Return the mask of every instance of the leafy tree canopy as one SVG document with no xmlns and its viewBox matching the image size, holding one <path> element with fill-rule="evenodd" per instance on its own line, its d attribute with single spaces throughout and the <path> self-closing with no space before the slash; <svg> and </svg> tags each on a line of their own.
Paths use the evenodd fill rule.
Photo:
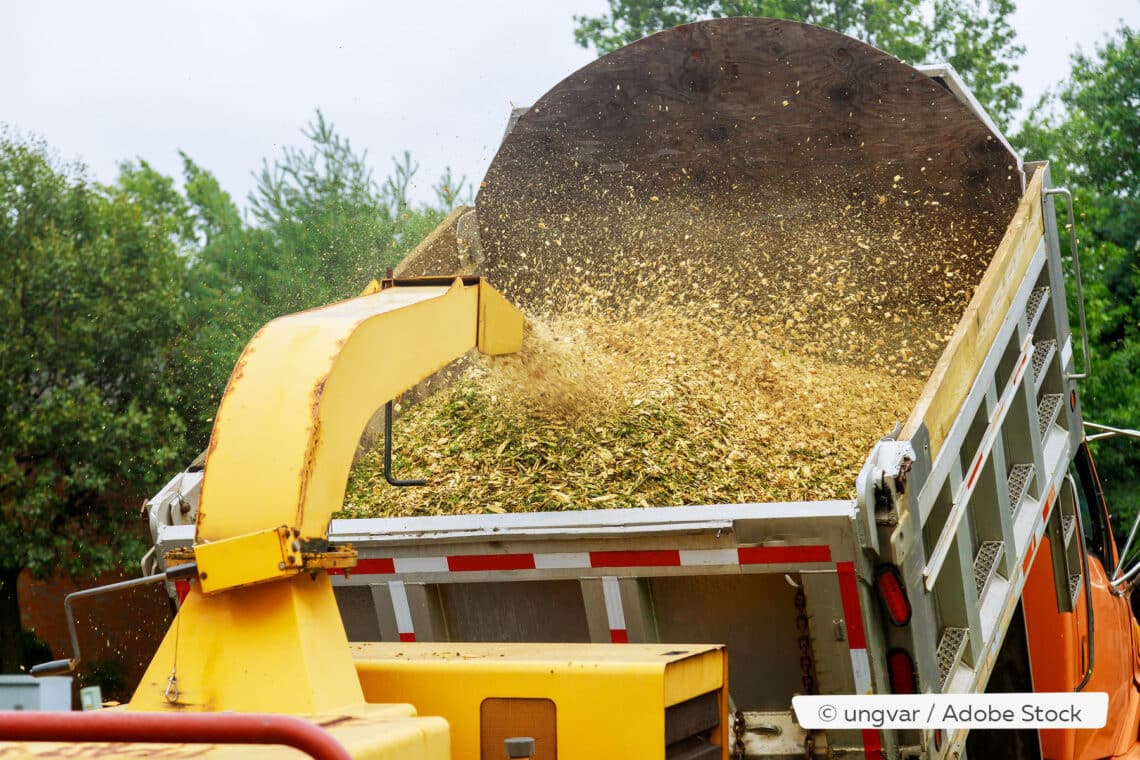
<svg viewBox="0 0 1140 760">
<path fill-rule="evenodd" d="M 276 158 L 264 160 L 255 187 L 248 198 L 251 219 L 244 221 L 233 201 L 212 175 L 184 156 L 185 198 L 180 208 L 173 198 L 164 201 L 186 219 L 181 228 L 197 241 L 187 276 L 187 327 L 179 341 L 169 384 L 177 390 L 189 429 L 189 448 L 204 447 L 221 393 L 243 346 L 260 326 L 274 317 L 356 295 L 373 277 L 381 277 L 437 225 L 464 191 L 465 181 L 446 172 L 435 189 L 442 207 L 413 206 L 407 194 L 419 167 L 407 152 L 392 160 L 391 171 L 382 183 L 375 180 L 365 152 L 357 151 L 319 111 L 304 131 L 302 147 L 284 149 Z"/>
<path fill-rule="evenodd" d="M 304 132 L 305 144 L 264 162 L 245 217 L 211 173 L 183 154 L 182 187 L 141 159 L 122 163 L 115 184 L 103 187 L 85 179 L 82 166 L 60 166 L 42 142 L 0 134 L 0 371 L 0 672 L 15 671 L 22 663 L 16 578 L 25 567 L 43 575 L 62 570 L 89 576 L 142 556 L 135 511 L 123 505 L 149 492 L 205 445 L 222 391 L 242 348 L 259 326 L 276 316 L 351 296 L 396 263 L 471 190 L 447 171 L 435 189 L 441 207 L 413 206 L 407 194 L 418 167 L 405 152 L 382 185 L 374 180 L 365 158 L 319 113 Z"/>
<path fill-rule="evenodd" d="M 1017 69 L 1016 60 L 1025 50 L 1015 42 L 1015 33 L 1008 21 L 1014 10 L 1014 0 L 934 0 L 933 4 L 919 0 L 609 0 L 609 13 L 594 17 L 575 16 L 575 39 L 578 44 L 604 54 L 663 29 L 707 18 L 754 16 L 798 20 L 829 28 L 861 39 L 911 63 L 950 62 L 1000 126 L 1007 125 L 1021 98 L 1021 88 L 1011 80 Z"/>
<path fill-rule="evenodd" d="M 1068 184 L 1074 192 L 1092 362 L 1092 377 L 1082 383 L 1083 410 L 1087 419 L 1115 426 L 1138 428 L 1140 409 L 1140 251 L 1140 91 L 1140 40 L 1135 30 L 1124 25 L 1091 55 L 1080 53 L 1074 56 L 1071 77 L 1035 107 L 1016 139 L 1029 159 L 1049 159 L 1055 184 Z M 1097 444 L 1101 475 L 1113 510 L 1125 527 L 1140 506 L 1140 441 L 1119 439 Z"/>
<path fill-rule="evenodd" d="M 167 390 L 155 380 L 166 372 L 170 346 L 182 323 L 181 285 L 183 270 L 176 242 L 184 232 L 169 207 L 178 203 L 176 194 L 143 165 L 112 188 L 91 185 L 79 166 L 60 166 L 42 143 L 0 132 L 0 347 L 0 670 L 11 673 L 21 665 L 19 616 L 15 595 L 16 577 L 25 567 L 43 575 L 61 570 L 89 574 L 112 568 L 121 552 L 137 556 L 141 545 L 125 527 L 132 517 L 113 496 L 133 495 L 154 483 L 175 461 L 183 427 Z"/>
</svg>

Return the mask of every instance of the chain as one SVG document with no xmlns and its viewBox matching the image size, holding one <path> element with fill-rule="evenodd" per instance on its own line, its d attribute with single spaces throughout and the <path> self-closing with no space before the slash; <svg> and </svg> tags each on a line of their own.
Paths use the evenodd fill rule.
<svg viewBox="0 0 1140 760">
<path fill-rule="evenodd" d="M 743 739 L 746 732 L 746 723 L 744 715 L 742 711 L 738 710 L 733 715 L 733 721 L 732 725 L 734 740 L 732 751 L 732 760 L 745 760 L 745 748 Z"/>
<path fill-rule="evenodd" d="M 814 695 L 816 691 L 816 678 L 811 637 L 806 605 L 806 599 L 802 585 L 796 590 L 794 601 L 796 613 L 796 625 L 798 637 L 797 641 L 800 652 L 800 667 L 803 690 L 805 695 Z M 806 729 L 806 735 L 804 743 L 804 754 L 805 760 L 812 760 L 814 754 L 815 744 L 813 729 Z"/>
</svg>

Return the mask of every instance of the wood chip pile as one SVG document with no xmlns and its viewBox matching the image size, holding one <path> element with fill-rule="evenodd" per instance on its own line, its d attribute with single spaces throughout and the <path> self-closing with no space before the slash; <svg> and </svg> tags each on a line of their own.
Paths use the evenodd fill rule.
<svg viewBox="0 0 1140 760">
<path fill-rule="evenodd" d="M 778 348 L 761 326 L 726 323 L 704 309 L 661 306 L 618 318 L 591 312 L 530 320 L 523 351 L 511 357 L 473 357 L 455 382 L 404 411 L 395 424 L 395 476 L 427 478 L 427 487 L 394 489 L 384 482 L 381 445 L 360 460 L 352 473 L 342 516 L 399 516 L 852 498 L 855 478 L 873 443 L 905 417 L 921 388 L 921 380 L 800 355 Z"/>
</svg>

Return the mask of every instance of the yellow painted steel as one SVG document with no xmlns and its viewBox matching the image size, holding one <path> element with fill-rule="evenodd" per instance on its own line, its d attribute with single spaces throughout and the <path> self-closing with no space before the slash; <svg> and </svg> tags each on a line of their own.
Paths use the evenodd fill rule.
<svg viewBox="0 0 1140 760">
<path fill-rule="evenodd" d="M 208 451 L 196 529 L 196 546 L 258 533 L 284 526 L 294 530 L 299 543 L 326 538 L 330 516 L 340 507 L 353 454 L 365 425 L 377 408 L 477 345 L 485 354 L 517 351 L 522 341 L 522 315 L 484 282 L 456 280 L 451 286 L 394 286 L 354 299 L 274 320 L 258 333 L 243 352 L 221 402 Z M 249 551 L 199 553 L 199 571 L 206 574 L 204 590 L 210 592 L 300 572 L 266 542 L 250 538 Z"/>
<path fill-rule="evenodd" d="M 255 583 L 266 580 L 274 575 L 283 576 L 295 574 L 303 565 L 302 555 L 290 529 L 284 526 L 217 541 L 198 544 L 192 552 L 200 570 L 199 579 L 204 593 Z"/>
<path fill-rule="evenodd" d="M 340 507 L 353 453 L 365 425 L 378 407 L 474 347 L 489 353 L 515 352 L 522 345 L 522 315 L 476 277 L 445 283 L 388 282 L 360 297 L 272 321 L 252 339 L 235 368 L 218 412 L 206 462 L 194 549 L 199 575 L 127 708 L 132 710 L 257 711 L 310 715 L 361 711 L 365 702 L 328 576 L 319 566 L 332 513 Z M 437 719 L 411 731 L 435 736 L 424 747 L 446 747 L 446 730 Z M 331 565 L 345 562 L 344 551 L 328 554 Z M 409 753 L 383 757 L 437 757 L 441 755 Z"/>
<path fill-rule="evenodd" d="M 347 640 L 327 575 L 319 572 L 314 578 L 307 574 L 206 596 L 193 586 L 139 684 L 128 708 L 134 710 L 222 711 L 269 712 L 305 715 L 348 709 L 365 701 L 355 675 Z M 176 676 L 177 698 L 172 705 L 166 695 L 172 671 Z"/>
<path fill-rule="evenodd" d="M 480 757 L 480 706 L 486 698 L 547 698 L 556 704 L 557 756 L 560 760 L 589 760 L 612 757 L 627 760 L 659 760 L 664 754 L 665 708 L 710 692 L 719 692 L 721 716 L 727 715 L 727 658 L 723 646 L 701 645 L 503 644 L 368 643 L 351 645 L 366 700 L 380 702 L 396 699 L 409 701 L 422 713 L 446 717 L 452 732 L 452 759 L 457 760 Z M 726 756 L 728 726 L 723 720 L 716 738 Z"/>
</svg>

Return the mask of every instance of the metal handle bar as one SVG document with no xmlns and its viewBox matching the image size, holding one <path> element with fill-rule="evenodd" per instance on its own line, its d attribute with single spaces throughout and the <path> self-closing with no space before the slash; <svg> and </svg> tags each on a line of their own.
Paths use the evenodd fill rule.
<svg viewBox="0 0 1140 760">
<path fill-rule="evenodd" d="M 36 677 L 60 675 L 73 672 L 81 660 L 80 650 L 72 606 L 73 600 L 161 582 L 197 577 L 197 567 L 194 562 L 169 568 L 164 572 L 132 579 L 97 587 L 72 592 L 65 597 L 64 606 L 72 652 L 72 657 L 52 661 L 35 665 L 29 670 L 29 674 Z"/>
<path fill-rule="evenodd" d="M 1069 238 L 1078 305 L 1084 363 L 1084 372 L 1065 375 L 1066 379 L 1072 379 L 1076 380 L 1089 378 L 1091 372 L 1091 368 L 1082 281 L 1079 258 L 1072 195 L 1067 188 L 1049 188 L 1044 191 L 1044 196 L 1060 195 L 1065 198 L 1067 210 L 1069 231 Z"/>
</svg>

